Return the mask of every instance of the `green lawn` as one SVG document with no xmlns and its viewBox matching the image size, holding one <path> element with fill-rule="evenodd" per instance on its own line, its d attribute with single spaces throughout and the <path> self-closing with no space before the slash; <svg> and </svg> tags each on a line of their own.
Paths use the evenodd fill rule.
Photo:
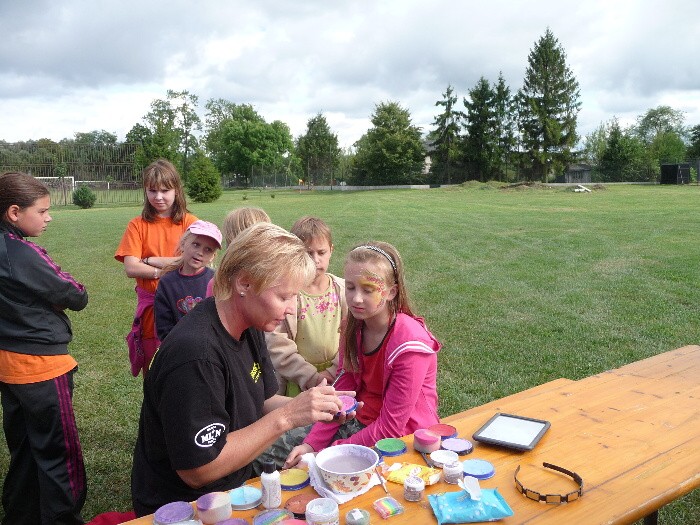
<svg viewBox="0 0 700 525">
<path fill-rule="evenodd" d="M 410 290 L 417 309 L 443 344 L 439 372 L 440 413 L 444 416 L 563 376 L 574 380 L 700 340 L 698 271 L 700 248 L 696 220 L 700 194 L 699 186 L 610 186 L 587 195 L 562 189 L 500 189 L 476 184 L 465 188 L 355 192 L 228 192 L 214 204 L 191 204 L 191 210 L 200 217 L 220 224 L 229 209 L 247 204 L 264 208 L 276 223 L 288 228 L 302 214 L 322 216 L 334 231 L 335 250 L 330 271 L 341 274 L 343 256 L 354 243 L 374 239 L 394 243 L 404 258 Z M 129 328 L 135 304 L 133 284 L 112 256 L 128 220 L 141 212 L 139 206 L 115 206 L 86 210 L 58 207 L 53 210 L 54 222 L 40 241 L 59 264 L 85 283 L 90 293 L 90 305 L 82 312 L 72 314 L 75 336 L 71 349 L 81 365 L 76 379 L 75 406 L 88 470 L 89 493 L 84 515 L 88 519 L 99 512 L 130 509 L 129 475 L 141 398 L 141 379 L 130 376 L 124 337 Z M 700 492 L 696 491 L 661 511 L 661 522 L 678 525 L 700 521 Z M 0 474 L 4 476 L 8 461 L 6 447 L 0 447 Z"/>
</svg>

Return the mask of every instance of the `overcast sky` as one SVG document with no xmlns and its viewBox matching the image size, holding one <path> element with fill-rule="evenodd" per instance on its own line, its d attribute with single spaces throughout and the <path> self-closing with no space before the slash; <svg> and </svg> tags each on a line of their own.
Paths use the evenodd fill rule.
<svg viewBox="0 0 700 525">
<path fill-rule="evenodd" d="M 686 113 L 686 125 L 700 124 L 700 4 L 699 0 L 499 0 L 477 1 L 443 0 L 294 0 L 0 0 L 0 141 L 73 138 L 74 133 L 102 129 L 116 134 L 120 140 L 149 110 L 153 99 L 165 99 L 167 89 L 186 90 L 199 97 L 202 118 L 206 100 L 219 97 L 236 103 L 250 103 L 268 121 L 286 121 L 295 137 L 304 132 L 309 118 L 322 111 L 343 147 L 353 144 L 368 128 L 376 103 L 395 100 L 410 111 L 414 123 L 428 132 L 439 109 L 434 106 L 450 83 L 461 100 L 482 76 L 494 82 L 501 70 L 513 93 L 521 87 L 529 53 L 548 26 L 564 48 L 568 63 L 580 85 L 582 107 L 579 117 L 579 135 L 585 135 L 615 116 L 626 126 L 649 109 L 664 104 Z"/>
</svg>

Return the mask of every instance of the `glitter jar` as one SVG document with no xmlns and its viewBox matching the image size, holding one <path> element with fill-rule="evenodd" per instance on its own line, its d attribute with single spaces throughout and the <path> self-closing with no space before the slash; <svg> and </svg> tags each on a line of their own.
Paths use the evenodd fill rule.
<svg viewBox="0 0 700 525">
<path fill-rule="evenodd" d="M 338 504 L 335 500 L 328 498 L 317 498 L 310 501 L 307 505 L 305 514 L 308 525 L 339 525 L 339 511 Z"/>
<path fill-rule="evenodd" d="M 443 469 L 443 473 L 444 481 L 449 484 L 457 484 L 459 480 L 463 479 L 464 474 L 463 469 L 463 464 L 459 461 L 453 461 L 444 465 Z"/>
<path fill-rule="evenodd" d="M 415 502 L 420 501 L 423 495 L 425 487 L 425 483 L 423 479 L 416 476 L 410 476 L 405 479 L 404 484 L 404 500 L 411 502 Z"/>
</svg>

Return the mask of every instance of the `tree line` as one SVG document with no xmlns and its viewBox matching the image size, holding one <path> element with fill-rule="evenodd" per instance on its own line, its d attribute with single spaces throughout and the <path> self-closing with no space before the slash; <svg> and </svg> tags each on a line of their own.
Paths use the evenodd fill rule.
<svg viewBox="0 0 700 525">
<path fill-rule="evenodd" d="M 581 107 L 579 85 L 567 64 L 565 51 L 549 27 L 529 52 L 523 85 L 514 93 L 500 74 L 494 83 L 482 76 L 461 101 L 450 84 L 435 105 L 439 110 L 429 131 L 413 124 L 410 111 L 394 100 L 376 104 L 368 131 L 350 148 L 342 149 L 322 112 L 309 119 L 304 133 L 294 138 L 287 123 L 277 120 L 268 123 L 250 104 L 241 104 L 220 98 L 206 101 L 204 118 L 199 117 L 199 97 L 187 91 L 167 91 L 166 98 L 153 100 L 147 114 L 127 133 L 125 143 L 118 143 L 116 135 L 103 130 L 77 134 L 56 144 L 46 139 L 24 143 L 28 147 L 13 151 L 0 140 L 0 165 L 7 166 L 19 155 L 26 164 L 33 155 L 49 163 L 53 157 L 59 174 L 75 167 L 75 163 L 67 165 L 48 146 L 62 146 L 66 151 L 79 145 L 99 148 L 102 162 L 110 153 L 123 160 L 123 144 L 133 145 L 129 158 L 135 181 L 140 170 L 156 158 L 166 158 L 176 163 L 194 200 L 214 200 L 223 187 L 356 184 L 364 185 L 460 183 L 469 180 L 490 181 L 553 180 L 574 163 L 588 163 L 595 181 L 653 181 L 658 177 L 660 164 L 700 157 L 700 125 L 686 129 L 683 113 L 665 105 L 648 111 L 632 126 L 623 129 L 615 117 L 582 139 L 577 133 L 577 118 Z"/>
</svg>

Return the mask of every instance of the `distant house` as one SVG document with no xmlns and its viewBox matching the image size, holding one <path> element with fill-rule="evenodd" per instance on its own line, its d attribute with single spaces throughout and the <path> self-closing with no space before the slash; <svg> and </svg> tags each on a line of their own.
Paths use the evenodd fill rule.
<svg viewBox="0 0 700 525">
<path fill-rule="evenodd" d="M 591 184 L 591 174 L 593 167 L 584 163 L 576 163 L 570 165 L 564 174 L 564 182 L 568 183 L 585 184 Z"/>
</svg>

